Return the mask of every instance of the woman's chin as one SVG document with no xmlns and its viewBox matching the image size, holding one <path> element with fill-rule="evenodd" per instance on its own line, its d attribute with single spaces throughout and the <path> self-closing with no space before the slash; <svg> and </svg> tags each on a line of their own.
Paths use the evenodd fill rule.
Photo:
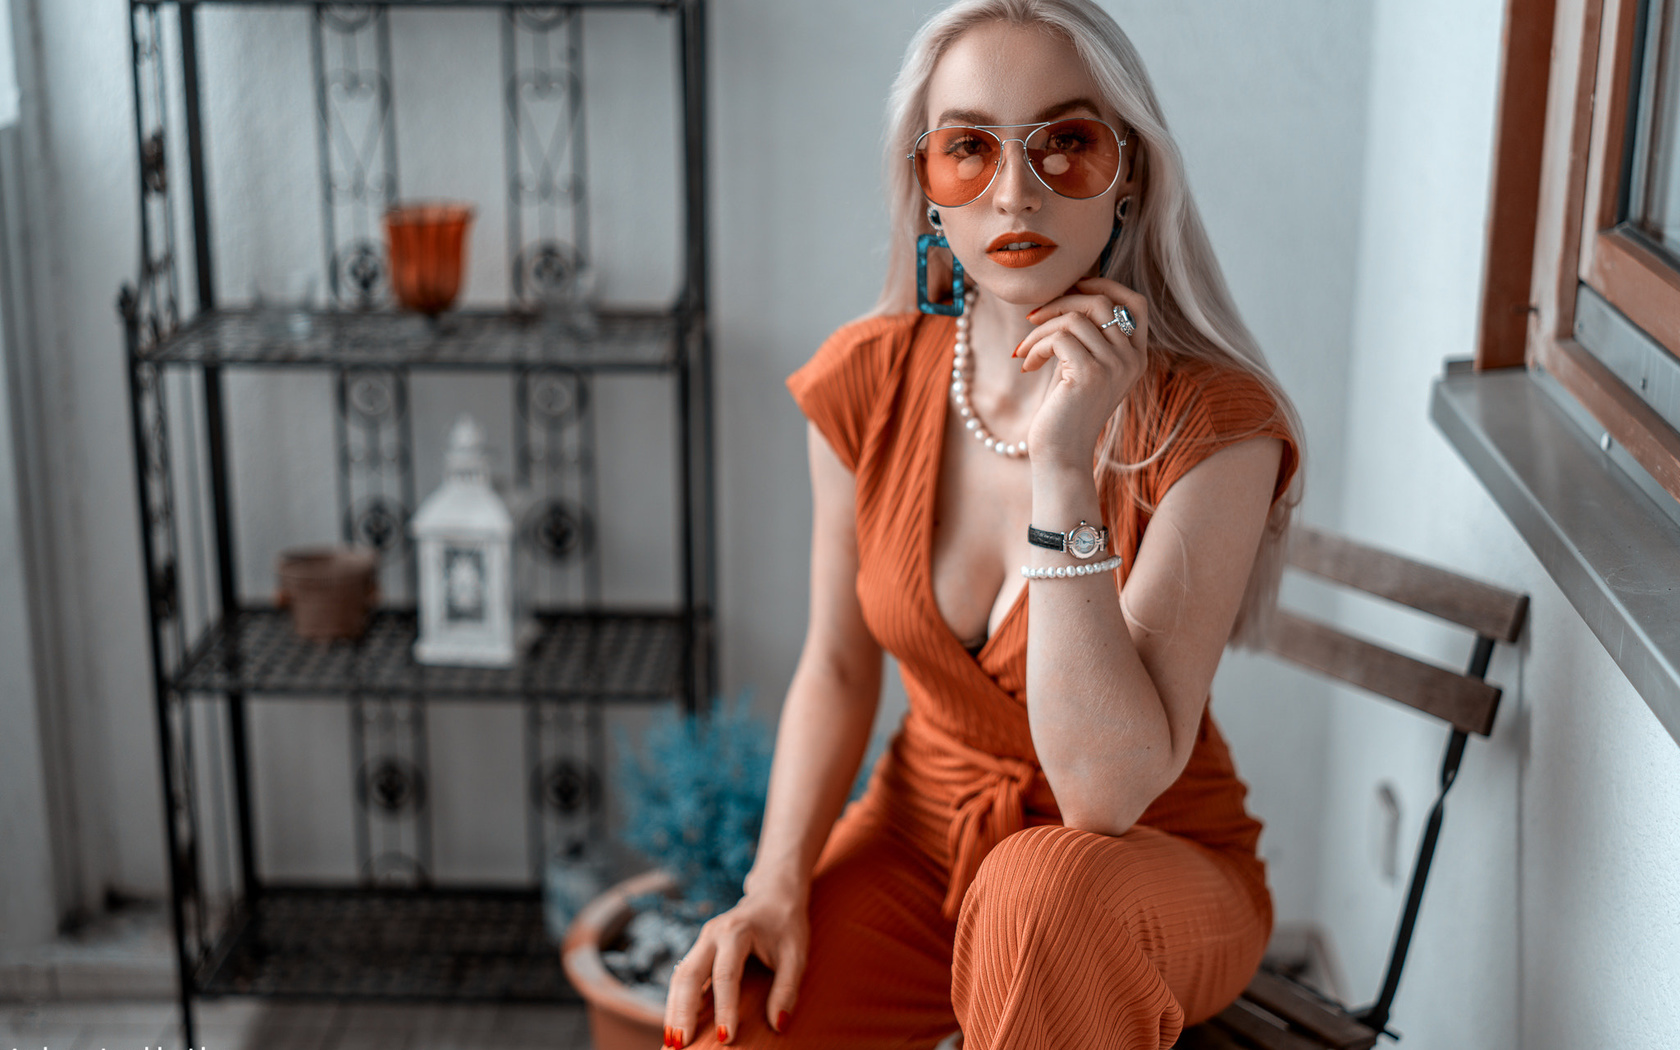
<svg viewBox="0 0 1680 1050">
<path fill-rule="evenodd" d="M 1034 308 L 1068 293 L 1076 283 L 1084 277 L 1084 272 L 1064 272 L 1066 268 L 1038 273 L 1028 272 L 1039 268 L 1008 269 L 1000 266 L 986 268 L 992 272 L 972 273 L 972 280 L 981 293 L 1010 304 Z"/>
</svg>

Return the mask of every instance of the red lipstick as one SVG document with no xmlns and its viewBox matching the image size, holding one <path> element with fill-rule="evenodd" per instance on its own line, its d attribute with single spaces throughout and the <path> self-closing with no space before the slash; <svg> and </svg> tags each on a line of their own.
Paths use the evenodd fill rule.
<svg viewBox="0 0 1680 1050">
<path fill-rule="evenodd" d="M 1003 234 L 994 239 L 987 249 L 988 257 L 1004 266 L 1015 268 L 1032 266 L 1049 257 L 1059 247 L 1054 241 L 1043 235 L 1028 230 Z"/>
</svg>

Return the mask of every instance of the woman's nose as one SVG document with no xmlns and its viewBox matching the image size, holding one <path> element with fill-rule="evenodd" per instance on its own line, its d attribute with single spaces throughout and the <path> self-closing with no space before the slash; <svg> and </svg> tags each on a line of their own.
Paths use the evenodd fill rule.
<svg viewBox="0 0 1680 1050">
<path fill-rule="evenodd" d="M 1004 141 L 1000 155 L 1000 167 L 993 190 L 994 204 L 1002 210 L 1011 212 L 1036 210 L 1042 200 L 1042 185 L 1030 169 L 1024 142 L 1017 140 Z M 1019 147 L 1018 151 L 1011 150 L 1011 146 Z"/>
</svg>

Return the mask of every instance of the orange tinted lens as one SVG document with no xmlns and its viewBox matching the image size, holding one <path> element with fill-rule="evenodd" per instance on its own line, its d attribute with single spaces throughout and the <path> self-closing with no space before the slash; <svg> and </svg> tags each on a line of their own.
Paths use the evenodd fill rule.
<svg viewBox="0 0 1680 1050">
<path fill-rule="evenodd" d="M 924 193 L 934 205 L 954 207 L 969 203 L 986 190 L 996 169 L 1000 152 L 1000 141 L 988 132 L 973 127 L 947 127 L 933 130 L 921 139 L 915 153 L 916 172 Z"/>
<path fill-rule="evenodd" d="M 1120 163 L 1120 145 L 1115 132 L 1107 125 L 1098 121 L 1080 118 L 1057 122 L 1033 133 L 1026 142 L 1028 158 L 1045 182 L 1057 193 L 1073 199 L 1084 199 L 1100 195 L 1114 182 Z"/>
</svg>

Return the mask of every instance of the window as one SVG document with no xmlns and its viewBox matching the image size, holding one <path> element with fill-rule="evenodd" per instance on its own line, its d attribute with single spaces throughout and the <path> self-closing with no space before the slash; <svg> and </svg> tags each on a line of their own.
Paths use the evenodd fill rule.
<svg viewBox="0 0 1680 1050">
<path fill-rule="evenodd" d="M 1672 588 L 1680 586 L 1680 0 L 1507 0 L 1485 275 L 1475 376 L 1453 367 L 1435 384 L 1430 415 L 1530 546 L 1539 561 L 1677 742 L 1680 738 L 1680 634 L 1673 630 Z"/>
<path fill-rule="evenodd" d="M 1478 368 L 1532 365 L 1552 376 L 1663 490 L 1680 501 L 1680 0 L 1509 0 L 1496 152 L 1494 194 Z"/>
</svg>

